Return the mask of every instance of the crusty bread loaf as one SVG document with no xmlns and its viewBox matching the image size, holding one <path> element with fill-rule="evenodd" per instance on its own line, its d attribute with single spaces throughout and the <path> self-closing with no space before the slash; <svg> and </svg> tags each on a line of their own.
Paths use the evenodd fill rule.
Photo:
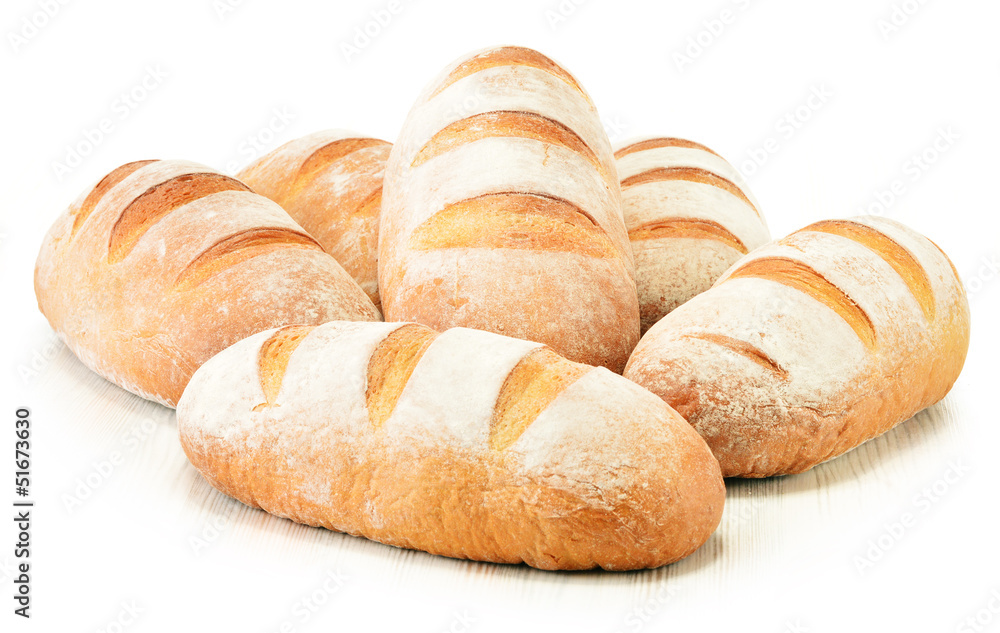
<svg viewBox="0 0 1000 633">
<path fill-rule="evenodd" d="M 718 154 L 700 144 L 677 138 L 652 137 L 625 143 L 615 153 L 622 191 L 623 212 L 635 260 L 642 333 L 676 307 L 709 288 L 720 275 L 741 256 L 771 240 L 767 225 L 749 188 L 737 170 Z"/>
<path fill-rule="evenodd" d="M 621 212 L 619 185 L 610 144 L 591 100 L 572 76 L 541 53 L 525 48 L 503 47 L 486 50 L 456 61 L 432 82 L 414 105 L 391 152 L 386 171 L 380 231 L 379 288 L 387 321 L 417 321 L 441 331 L 454 326 L 471 327 L 547 344 L 570 360 L 608 367 L 620 373 L 639 336 L 639 322 L 632 253 Z"/>
<path fill-rule="evenodd" d="M 720 521 L 725 492 L 719 467 L 701 437 L 659 398 L 610 371 L 569 362 L 541 344 L 458 327 L 440 334 L 417 324 L 336 322 L 314 327 L 288 327 L 252 336 L 219 354 L 197 371 L 178 406 L 177 419 L 182 446 L 193 465 L 219 490 L 247 504 L 296 521 L 445 556 L 506 563 L 524 563 L 544 569 L 636 569 L 662 565 L 690 554 L 708 538 Z"/>
<path fill-rule="evenodd" d="M 379 312 L 346 272 L 275 203 L 250 191 L 246 185 L 199 164 L 181 161 L 136 161 L 115 169 L 81 197 L 53 225 L 42 244 L 35 268 L 35 289 L 39 307 L 59 335 L 85 365 L 126 390 L 173 407 L 195 369 L 220 350 L 255 332 L 291 323 L 320 323 L 332 320 L 379 320 Z"/>
<path fill-rule="evenodd" d="M 819 222 L 758 249 L 735 263 L 713 287 L 667 315 L 647 332 L 631 357 L 625 376 L 661 396 L 689 421 L 708 442 L 727 476 L 758 477 L 804 471 L 884 432 L 945 396 L 961 371 L 969 342 L 969 313 L 965 290 L 947 256 L 930 240 L 894 221 L 871 217 Z"/>
<path fill-rule="evenodd" d="M 276 202 L 335 258 L 363 289 L 376 306 L 380 307 L 377 279 L 378 228 L 384 169 L 391 146 L 388 142 L 340 130 L 326 130 L 291 141 L 262 157 L 240 172 L 237 177 L 256 192 Z"/>
</svg>

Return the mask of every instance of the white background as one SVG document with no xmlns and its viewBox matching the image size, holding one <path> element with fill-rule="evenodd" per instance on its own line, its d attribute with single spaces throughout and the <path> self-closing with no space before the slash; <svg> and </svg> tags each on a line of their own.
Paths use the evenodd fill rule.
<svg viewBox="0 0 1000 633">
<path fill-rule="evenodd" d="M 995 191 L 1000 165 L 998 2 L 917 0 L 627 2 L 611 0 L 483 3 L 433 1 L 290 2 L 189 0 L 169 2 L 51 2 L 47 18 L 37 0 L 7 0 L 0 11 L 3 145 L 0 154 L 0 250 L 4 303 L 0 503 L 13 502 L 13 413 L 17 405 L 33 408 L 33 619 L 13 617 L 13 523 L 0 512 L 0 631 L 281 630 L 506 631 L 512 629 L 607 631 L 720 630 L 771 631 L 1000 631 L 1000 551 L 995 460 L 1000 431 L 994 405 L 1000 293 L 1000 212 Z M 637 134 L 681 135 L 713 147 L 745 171 L 777 238 L 818 219 L 855 215 L 866 208 L 893 217 L 928 235 L 951 256 L 970 291 L 974 333 L 966 369 L 948 398 L 877 440 L 804 475 L 760 481 L 730 481 L 723 525 L 700 551 L 680 563 L 643 573 L 558 573 L 442 559 L 294 524 L 244 507 L 209 488 L 182 456 L 172 411 L 132 396 L 89 372 L 58 342 L 37 309 L 30 280 L 43 233 L 74 197 L 120 163 L 147 158 L 186 158 L 233 172 L 258 155 L 302 134 L 334 126 L 393 140 L 417 91 L 449 61 L 474 49 L 507 42 L 537 48 L 565 65 L 591 93 L 615 142 Z M 101 483 L 88 492 L 79 487 L 87 478 Z M 67 159 L 71 147 L 86 155 Z"/>
</svg>

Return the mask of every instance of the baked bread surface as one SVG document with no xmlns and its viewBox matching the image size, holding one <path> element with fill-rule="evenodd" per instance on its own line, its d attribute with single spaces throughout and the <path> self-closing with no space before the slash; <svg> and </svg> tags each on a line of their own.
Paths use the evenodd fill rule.
<svg viewBox="0 0 1000 633">
<path fill-rule="evenodd" d="M 725 492 L 717 462 L 696 432 L 659 398 L 606 369 L 569 362 L 540 344 L 458 327 L 440 334 L 417 324 L 333 322 L 316 327 L 290 327 L 258 334 L 220 353 L 197 372 L 178 406 L 178 426 L 183 447 L 193 465 L 219 490 L 247 504 L 296 521 L 446 556 L 504 563 L 524 563 L 544 569 L 634 569 L 659 566 L 689 555 L 709 537 L 720 521 Z"/>
<path fill-rule="evenodd" d="M 615 153 L 622 190 L 623 212 L 635 260 L 642 333 L 672 310 L 708 288 L 739 258 L 770 240 L 770 235 L 759 205 L 740 173 L 717 153 L 700 144 L 680 138 L 653 137 L 623 143 Z"/>
<path fill-rule="evenodd" d="M 695 427 L 719 458 L 724 476 L 758 477 L 802 472 L 885 432 L 946 395 L 961 371 L 969 343 L 969 311 L 965 290 L 950 260 L 933 242 L 896 221 L 866 216 L 815 223 L 742 257 L 709 289 L 667 315 L 647 332 L 630 359 L 625 376 L 662 397 Z"/>
<path fill-rule="evenodd" d="M 544 55 L 527 48 L 504 47 L 485 50 L 456 61 L 428 86 L 411 110 L 389 157 L 384 185 L 379 244 L 379 288 L 387 320 L 420 322 L 440 331 L 459 325 L 544 343 L 573 361 L 605 366 L 620 373 L 639 336 L 638 299 L 635 288 L 633 257 L 622 215 L 619 183 L 610 144 L 592 101 L 572 76 Z"/>
<path fill-rule="evenodd" d="M 380 308 L 377 278 L 378 232 L 384 170 L 391 146 L 388 142 L 342 130 L 324 130 L 289 142 L 260 158 L 240 172 L 236 177 L 258 193 L 276 202 L 335 258 L 363 289 L 376 306 Z"/>
<path fill-rule="evenodd" d="M 43 241 L 35 267 L 35 290 L 39 308 L 62 339 L 85 365 L 128 391 L 173 407 L 194 371 L 211 356 L 248 335 L 286 323 L 320 323 L 331 320 L 380 320 L 379 312 L 343 268 L 275 203 L 251 191 L 245 184 L 197 163 L 173 160 L 131 162 L 116 169 L 78 199 L 54 224 Z"/>
</svg>

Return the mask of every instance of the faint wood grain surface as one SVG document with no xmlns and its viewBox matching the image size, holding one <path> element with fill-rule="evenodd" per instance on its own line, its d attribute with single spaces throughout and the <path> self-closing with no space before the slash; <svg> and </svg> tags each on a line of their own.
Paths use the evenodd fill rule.
<svg viewBox="0 0 1000 633">
<path fill-rule="evenodd" d="M 317 630 L 378 626 L 378 630 L 507 630 L 512 627 L 617 631 L 665 630 L 679 624 L 710 628 L 743 626 L 761 630 L 837 630 L 852 623 L 851 608 L 871 602 L 876 615 L 925 599 L 949 593 L 947 585 L 921 576 L 929 561 L 938 569 L 960 568 L 947 560 L 962 532 L 947 512 L 966 503 L 962 493 L 975 488 L 961 480 L 868 570 L 858 571 L 856 558 L 906 512 L 917 513 L 912 497 L 945 475 L 951 459 L 971 460 L 963 384 L 941 403 L 848 454 L 796 477 L 727 481 L 727 505 L 720 529 L 700 550 L 681 562 L 660 569 L 629 573 L 547 573 L 525 567 L 450 560 L 293 523 L 245 506 L 215 491 L 186 460 L 177 438 L 175 412 L 127 393 L 89 371 L 63 346 L 31 390 L 40 451 L 56 462 L 39 471 L 47 502 L 37 511 L 51 572 L 38 583 L 94 628 L 113 615 L 121 596 L 136 600 L 156 616 L 156 631 L 169 624 L 184 625 L 184 604 L 214 626 L 253 631 Z M 79 503 L 66 503 L 105 466 L 118 454 L 112 471 Z M 920 631 L 927 621 L 910 609 L 902 617 Z M 87 587 L 98 587 L 107 600 L 95 600 Z M 301 600 L 327 599 L 313 611 Z"/>
</svg>

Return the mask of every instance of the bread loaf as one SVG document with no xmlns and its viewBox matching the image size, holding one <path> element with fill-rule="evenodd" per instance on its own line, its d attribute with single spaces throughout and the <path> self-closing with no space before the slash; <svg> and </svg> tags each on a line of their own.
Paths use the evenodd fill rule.
<svg viewBox="0 0 1000 633">
<path fill-rule="evenodd" d="M 620 372 L 639 337 L 638 304 L 633 276 L 634 265 L 621 211 L 619 184 L 610 145 L 592 101 L 570 74 L 542 54 L 526 48 L 503 47 L 486 50 L 455 62 L 430 84 L 410 112 L 387 164 L 380 230 L 379 288 L 387 321 L 417 321 L 441 331 L 454 326 L 471 327 L 547 344 L 570 360 L 608 367 Z"/>
<path fill-rule="evenodd" d="M 190 461 L 217 489 L 247 504 L 299 522 L 362 536 L 388 544 L 453 557 L 505 563 L 524 563 L 544 569 L 636 569 L 662 565 L 692 553 L 719 524 L 725 493 L 718 465 L 697 433 L 660 399 L 608 370 L 570 362 L 539 344 L 458 327 L 440 334 L 417 324 L 336 322 L 314 327 L 291 326 L 255 335 L 222 352 L 198 370 L 178 405 L 177 420 L 182 445 Z"/>
<path fill-rule="evenodd" d="M 634 254 L 642 333 L 670 311 L 708 288 L 737 259 L 770 240 L 768 229 L 757 203 L 738 171 L 720 156 L 703 145 L 682 139 L 657 137 L 627 142 L 615 152 L 622 193 L 624 218 Z"/>
<path fill-rule="evenodd" d="M 259 159 L 236 175 L 256 192 L 276 202 L 335 258 L 363 289 L 376 306 L 380 307 L 377 279 L 378 227 L 384 168 L 391 146 L 388 142 L 340 130 L 326 130 L 291 141 Z"/>
<path fill-rule="evenodd" d="M 659 395 L 689 421 L 708 442 L 727 476 L 758 477 L 804 471 L 879 435 L 945 396 L 961 371 L 969 342 L 969 313 L 965 290 L 947 256 L 931 241 L 896 222 L 873 217 L 818 222 L 739 259 L 712 288 L 670 313 L 648 331 L 631 357 L 625 376 Z"/>
<path fill-rule="evenodd" d="M 216 353 L 252 333 L 290 323 L 320 323 L 334 319 L 379 320 L 380 314 L 350 276 L 276 204 L 250 191 L 245 184 L 193 162 L 165 161 L 136 161 L 115 169 L 76 201 L 51 227 L 41 247 L 35 270 L 35 289 L 39 308 L 62 339 L 85 365 L 128 391 L 173 407 L 195 369 Z"/>
</svg>

